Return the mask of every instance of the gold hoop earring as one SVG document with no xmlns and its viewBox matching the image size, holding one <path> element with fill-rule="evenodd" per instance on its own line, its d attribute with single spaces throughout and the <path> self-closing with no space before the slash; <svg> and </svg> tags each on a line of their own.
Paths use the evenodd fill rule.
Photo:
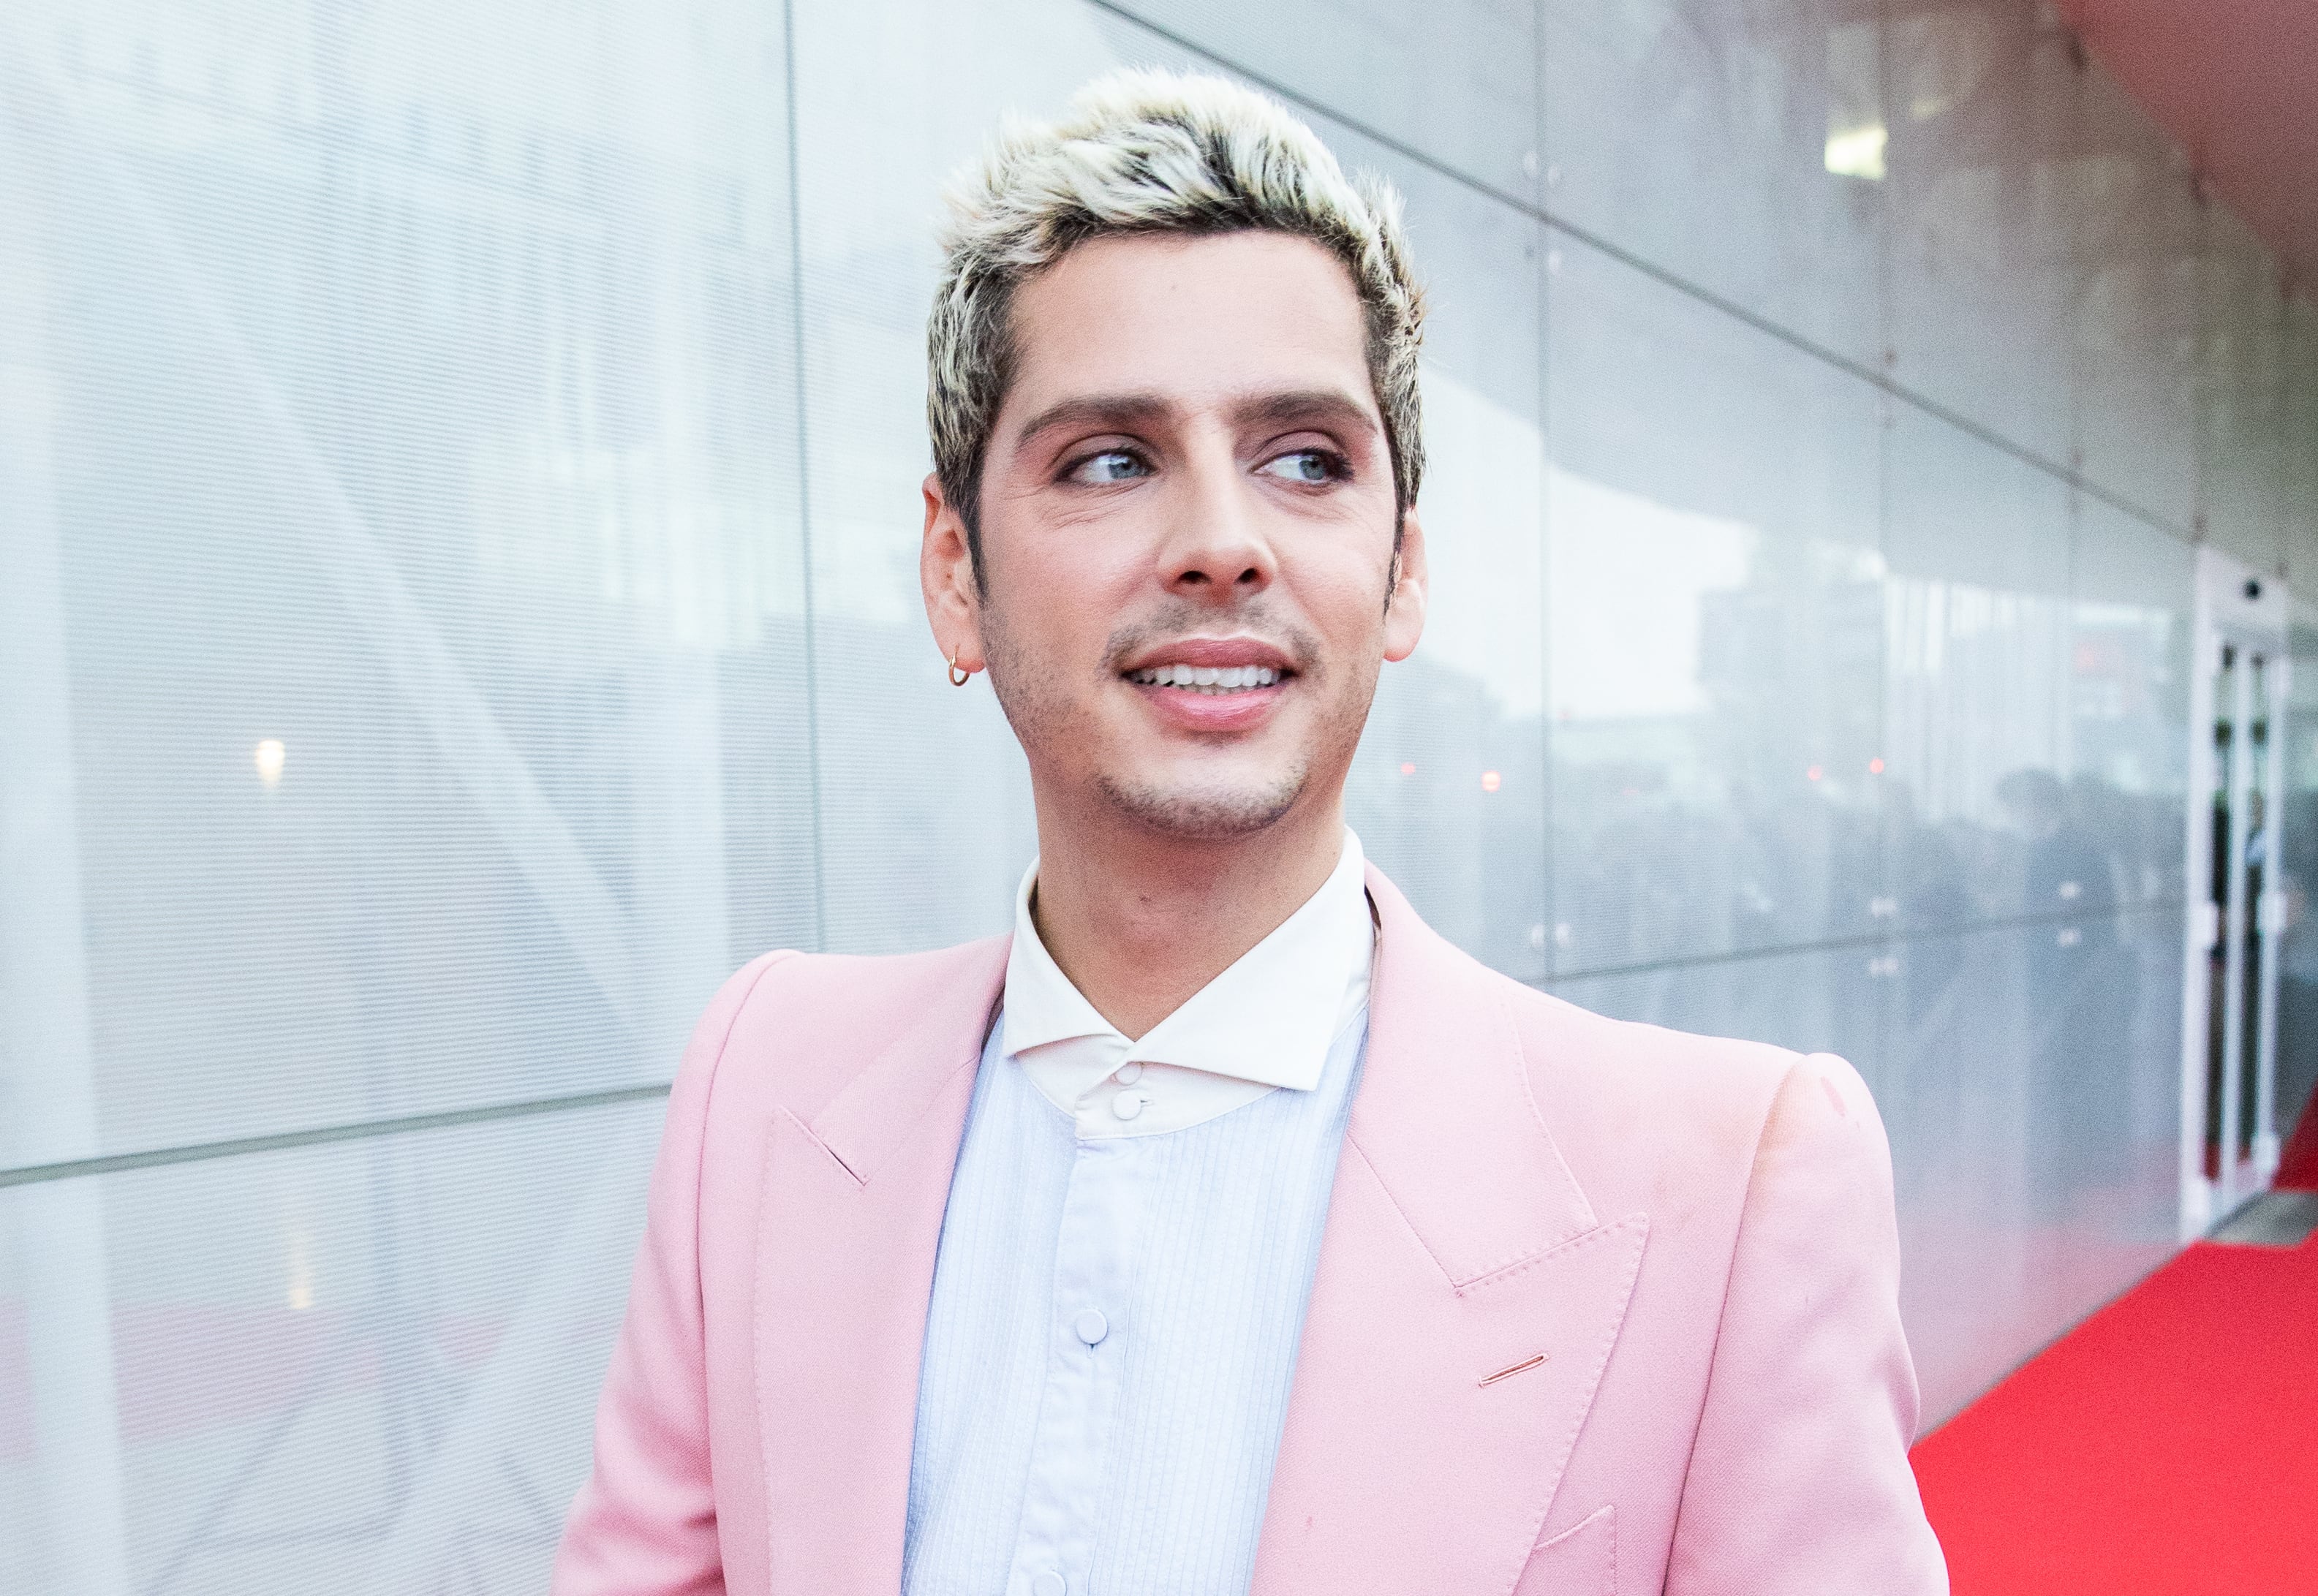
<svg viewBox="0 0 2318 1596">
<path fill-rule="evenodd" d="M 955 687 L 964 687 L 971 678 L 972 672 L 961 669 L 957 664 L 957 650 L 953 650 L 948 661 L 949 683 Z"/>
</svg>

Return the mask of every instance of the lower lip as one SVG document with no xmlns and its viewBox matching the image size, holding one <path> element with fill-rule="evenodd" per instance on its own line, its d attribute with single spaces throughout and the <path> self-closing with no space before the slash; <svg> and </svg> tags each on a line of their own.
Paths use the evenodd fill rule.
<svg viewBox="0 0 2318 1596">
<path fill-rule="evenodd" d="M 1285 682 L 1268 686 L 1211 694 L 1191 689 L 1130 683 L 1158 713 L 1183 729 L 1201 732 L 1226 732 L 1247 730 L 1267 718 L 1285 690 Z"/>
</svg>

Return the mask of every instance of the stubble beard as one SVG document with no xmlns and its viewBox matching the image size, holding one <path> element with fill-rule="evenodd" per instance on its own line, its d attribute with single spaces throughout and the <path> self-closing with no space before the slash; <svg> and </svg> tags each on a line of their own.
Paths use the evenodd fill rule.
<svg viewBox="0 0 2318 1596">
<path fill-rule="evenodd" d="M 1364 704 L 1326 703 L 1311 738 L 1278 772 L 1234 784 L 1169 783 L 1135 779 L 1104 768 L 1094 772 L 1092 789 L 1116 815 L 1140 829 L 1187 841 L 1228 841 L 1262 832 L 1289 815 L 1313 781 L 1315 751 L 1345 734 L 1355 743 L 1367 714 Z M 984 642 L 993 691 L 1025 751 L 1062 745 L 1065 740 L 1083 735 L 1058 673 L 1032 660 L 1016 647 L 993 605 L 984 611 Z M 1101 669 L 1106 686 L 1118 680 L 1121 662 L 1153 641 L 1190 632 L 1205 614 L 1186 612 L 1122 628 L 1108 640 Z M 1299 690 L 1325 692 L 1331 684 L 1320 662 L 1316 638 L 1295 627 L 1251 626 L 1285 649 L 1295 662 Z M 1239 616 L 1235 623 L 1253 623 L 1257 617 Z"/>
<path fill-rule="evenodd" d="M 1095 787 L 1119 814 L 1145 829 L 1185 840 L 1225 841 L 1261 832 L 1287 816 L 1309 784 L 1309 762 L 1302 760 L 1269 787 L 1189 791 L 1151 784 L 1129 785 L 1106 772 L 1097 774 Z"/>
</svg>

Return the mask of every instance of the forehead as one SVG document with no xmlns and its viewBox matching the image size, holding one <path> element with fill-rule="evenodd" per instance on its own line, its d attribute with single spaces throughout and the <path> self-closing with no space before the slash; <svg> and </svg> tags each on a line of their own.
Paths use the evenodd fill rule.
<svg viewBox="0 0 2318 1596">
<path fill-rule="evenodd" d="M 1349 271 L 1334 255 L 1308 238 L 1275 231 L 1245 230 L 1215 235 L 1113 236 L 1083 243 L 1016 291 L 1011 313 L 1015 366 L 1004 408 L 1018 417 L 1083 391 L 1161 394 L 1195 404 L 1203 396 L 1329 386 L 1368 398 L 1364 317 Z"/>
</svg>

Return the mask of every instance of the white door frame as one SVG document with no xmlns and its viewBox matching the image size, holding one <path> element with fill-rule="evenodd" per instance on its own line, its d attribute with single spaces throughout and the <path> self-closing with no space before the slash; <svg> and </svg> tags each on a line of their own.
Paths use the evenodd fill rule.
<svg viewBox="0 0 2318 1596">
<path fill-rule="evenodd" d="M 2278 940 L 2285 917 L 2280 847 L 2287 696 L 2289 677 L 2287 585 L 2206 546 L 2197 557 L 2190 669 L 2181 1048 L 2180 1237 L 2185 1242 L 2203 1235 L 2269 1184 L 2279 1161 L 2275 1107 Z M 2210 900 L 2217 715 L 2226 711 L 2233 731 L 2224 902 Z M 2224 948 L 2218 1174 L 2206 1173 L 2206 1130 L 2209 1108 L 2211 954 Z M 2263 888 L 2259 903 L 2246 902 L 2246 861 L 2256 786 L 2261 794 Z M 2242 1101 L 2242 1063 L 2247 1023 L 2254 1025 L 2256 1071 L 2252 1102 Z M 2255 960 L 2255 1013 L 2243 1011 L 2249 931 Z M 2268 728 L 2257 769 L 2249 730 L 2259 718 Z M 2234 660 L 2230 704 L 2216 702 L 2226 660 Z M 2252 662 L 2260 660 L 2261 702 L 2256 703 Z M 2236 1156 L 2240 1139 L 2249 1142 L 2249 1157 Z"/>
</svg>

